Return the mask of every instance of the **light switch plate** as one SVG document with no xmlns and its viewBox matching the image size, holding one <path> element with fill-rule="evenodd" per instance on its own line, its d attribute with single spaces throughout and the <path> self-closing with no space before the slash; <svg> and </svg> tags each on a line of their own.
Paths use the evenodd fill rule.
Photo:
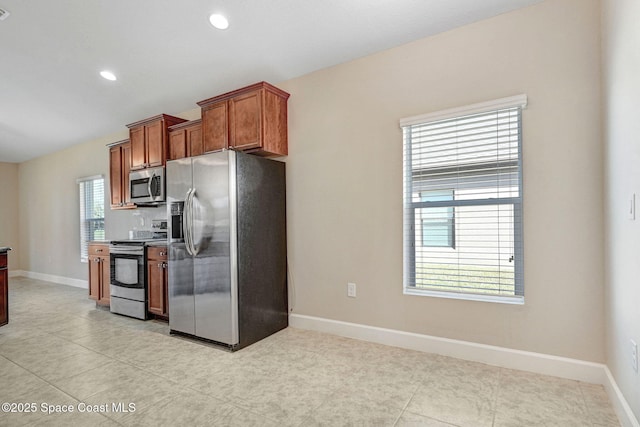
<svg viewBox="0 0 640 427">
<path fill-rule="evenodd" d="M 355 298 L 356 296 L 356 284 L 354 283 L 348 283 L 347 286 L 347 296 L 350 297 Z"/>
<path fill-rule="evenodd" d="M 628 219 L 631 220 L 635 220 L 635 213 L 636 209 L 635 206 L 635 200 L 636 198 L 635 193 L 629 196 L 627 210 L 628 208 Z"/>
</svg>

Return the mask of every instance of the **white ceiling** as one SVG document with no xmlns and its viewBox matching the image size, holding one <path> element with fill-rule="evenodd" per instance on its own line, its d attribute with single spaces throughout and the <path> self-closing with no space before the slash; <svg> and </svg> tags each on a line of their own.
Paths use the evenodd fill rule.
<svg viewBox="0 0 640 427">
<path fill-rule="evenodd" d="M 123 130 L 125 125 L 160 113 L 177 114 L 197 107 L 196 102 L 258 81 L 279 82 L 541 1 L 537 0 L 216 0 L 0 0 L 0 7 L 11 14 L 0 23 L 0 162 L 20 162 Z M 229 30 L 215 30 L 207 21 L 210 13 L 224 13 L 230 21 Z M 106 81 L 97 74 L 104 69 L 112 70 L 119 77 L 117 82 Z"/>
</svg>

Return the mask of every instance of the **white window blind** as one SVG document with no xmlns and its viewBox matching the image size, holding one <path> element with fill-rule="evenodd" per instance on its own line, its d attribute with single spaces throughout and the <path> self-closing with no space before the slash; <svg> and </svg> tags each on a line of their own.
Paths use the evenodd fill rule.
<svg viewBox="0 0 640 427">
<path fill-rule="evenodd" d="M 77 179 L 79 186 L 80 224 L 80 245 L 81 261 L 86 262 L 88 258 L 88 241 L 105 239 L 104 216 L 104 180 L 102 175 Z"/>
<path fill-rule="evenodd" d="M 515 97 L 425 116 L 402 120 L 404 147 L 404 285 L 406 293 L 423 294 L 444 293 L 521 299 L 523 295 L 522 202 L 521 108 L 526 104 L 526 98 Z"/>
</svg>

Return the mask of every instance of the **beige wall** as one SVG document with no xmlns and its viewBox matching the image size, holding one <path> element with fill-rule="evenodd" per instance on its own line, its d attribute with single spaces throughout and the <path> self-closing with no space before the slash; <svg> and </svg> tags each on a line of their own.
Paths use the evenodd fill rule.
<svg viewBox="0 0 640 427">
<path fill-rule="evenodd" d="M 87 265 L 80 262 L 79 227 L 79 194 L 77 178 L 102 174 L 106 177 L 105 183 L 108 183 L 108 152 L 105 144 L 118 140 L 112 137 L 83 144 L 20 164 L 19 180 L 20 192 L 19 208 L 21 217 L 20 226 L 20 234 L 22 269 L 26 271 L 84 280 L 87 280 Z"/>
<path fill-rule="evenodd" d="M 0 162 L 0 246 L 9 246 L 14 250 L 10 253 L 9 270 L 20 270 L 19 245 L 19 237 L 18 228 L 19 224 L 18 207 L 18 175 L 19 165 L 15 163 L 8 163 Z"/>
<path fill-rule="evenodd" d="M 532 7 L 490 19 L 279 84 L 290 93 L 288 177 L 288 237 L 294 313 L 600 362 L 604 361 L 602 160 L 600 109 L 599 1 L 595 0 L 549 0 Z M 525 306 L 511 305 L 402 295 L 402 138 L 398 122 L 400 118 L 522 93 L 529 95 L 529 107 L 523 113 L 524 143 L 524 186 Z M 346 296 L 346 282 L 356 282 L 358 295 L 355 300 Z"/>
<path fill-rule="evenodd" d="M 640 52 L 638 48 L 640 39 L 640 28 L 637 23 L 640 12 L 640 3 L 636 0 L 604 0 L 603 5 L 603 61 L 604 67 L 603 92 L 605 96 L 604 121 L 606 184 L 606 272 L 607 294 L 605 310 L 607 364 L 636 416 L 640 420 L 640 375 L 631 368 L 630 338 L 640 345 L 640 213 L 636 213 L 636 221 L 630 221 L 627 217 L 627 202 L 631 194 L 636 193 L 636 207 L 640 209 Z"/>
</svg>

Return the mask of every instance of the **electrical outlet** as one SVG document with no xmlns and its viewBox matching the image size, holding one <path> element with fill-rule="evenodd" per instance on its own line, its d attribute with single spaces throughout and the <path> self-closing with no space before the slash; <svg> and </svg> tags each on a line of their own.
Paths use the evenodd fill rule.
<svg viewBox="0 0 640 427">
<path fill-rule="evenodd" d="M 356 296 L 356 284 L 354 283 L 348 283 L 347 286 L 347 296 L 355 298 Z"/>
<path fill-rule="evenodd" d="M 636 373 L 637 371 L 638 373 L 638 348 L 636 343 L 634 340 L 630 340 L 631 350 L 631 357 L 632 367 Z"/>
</svg>

